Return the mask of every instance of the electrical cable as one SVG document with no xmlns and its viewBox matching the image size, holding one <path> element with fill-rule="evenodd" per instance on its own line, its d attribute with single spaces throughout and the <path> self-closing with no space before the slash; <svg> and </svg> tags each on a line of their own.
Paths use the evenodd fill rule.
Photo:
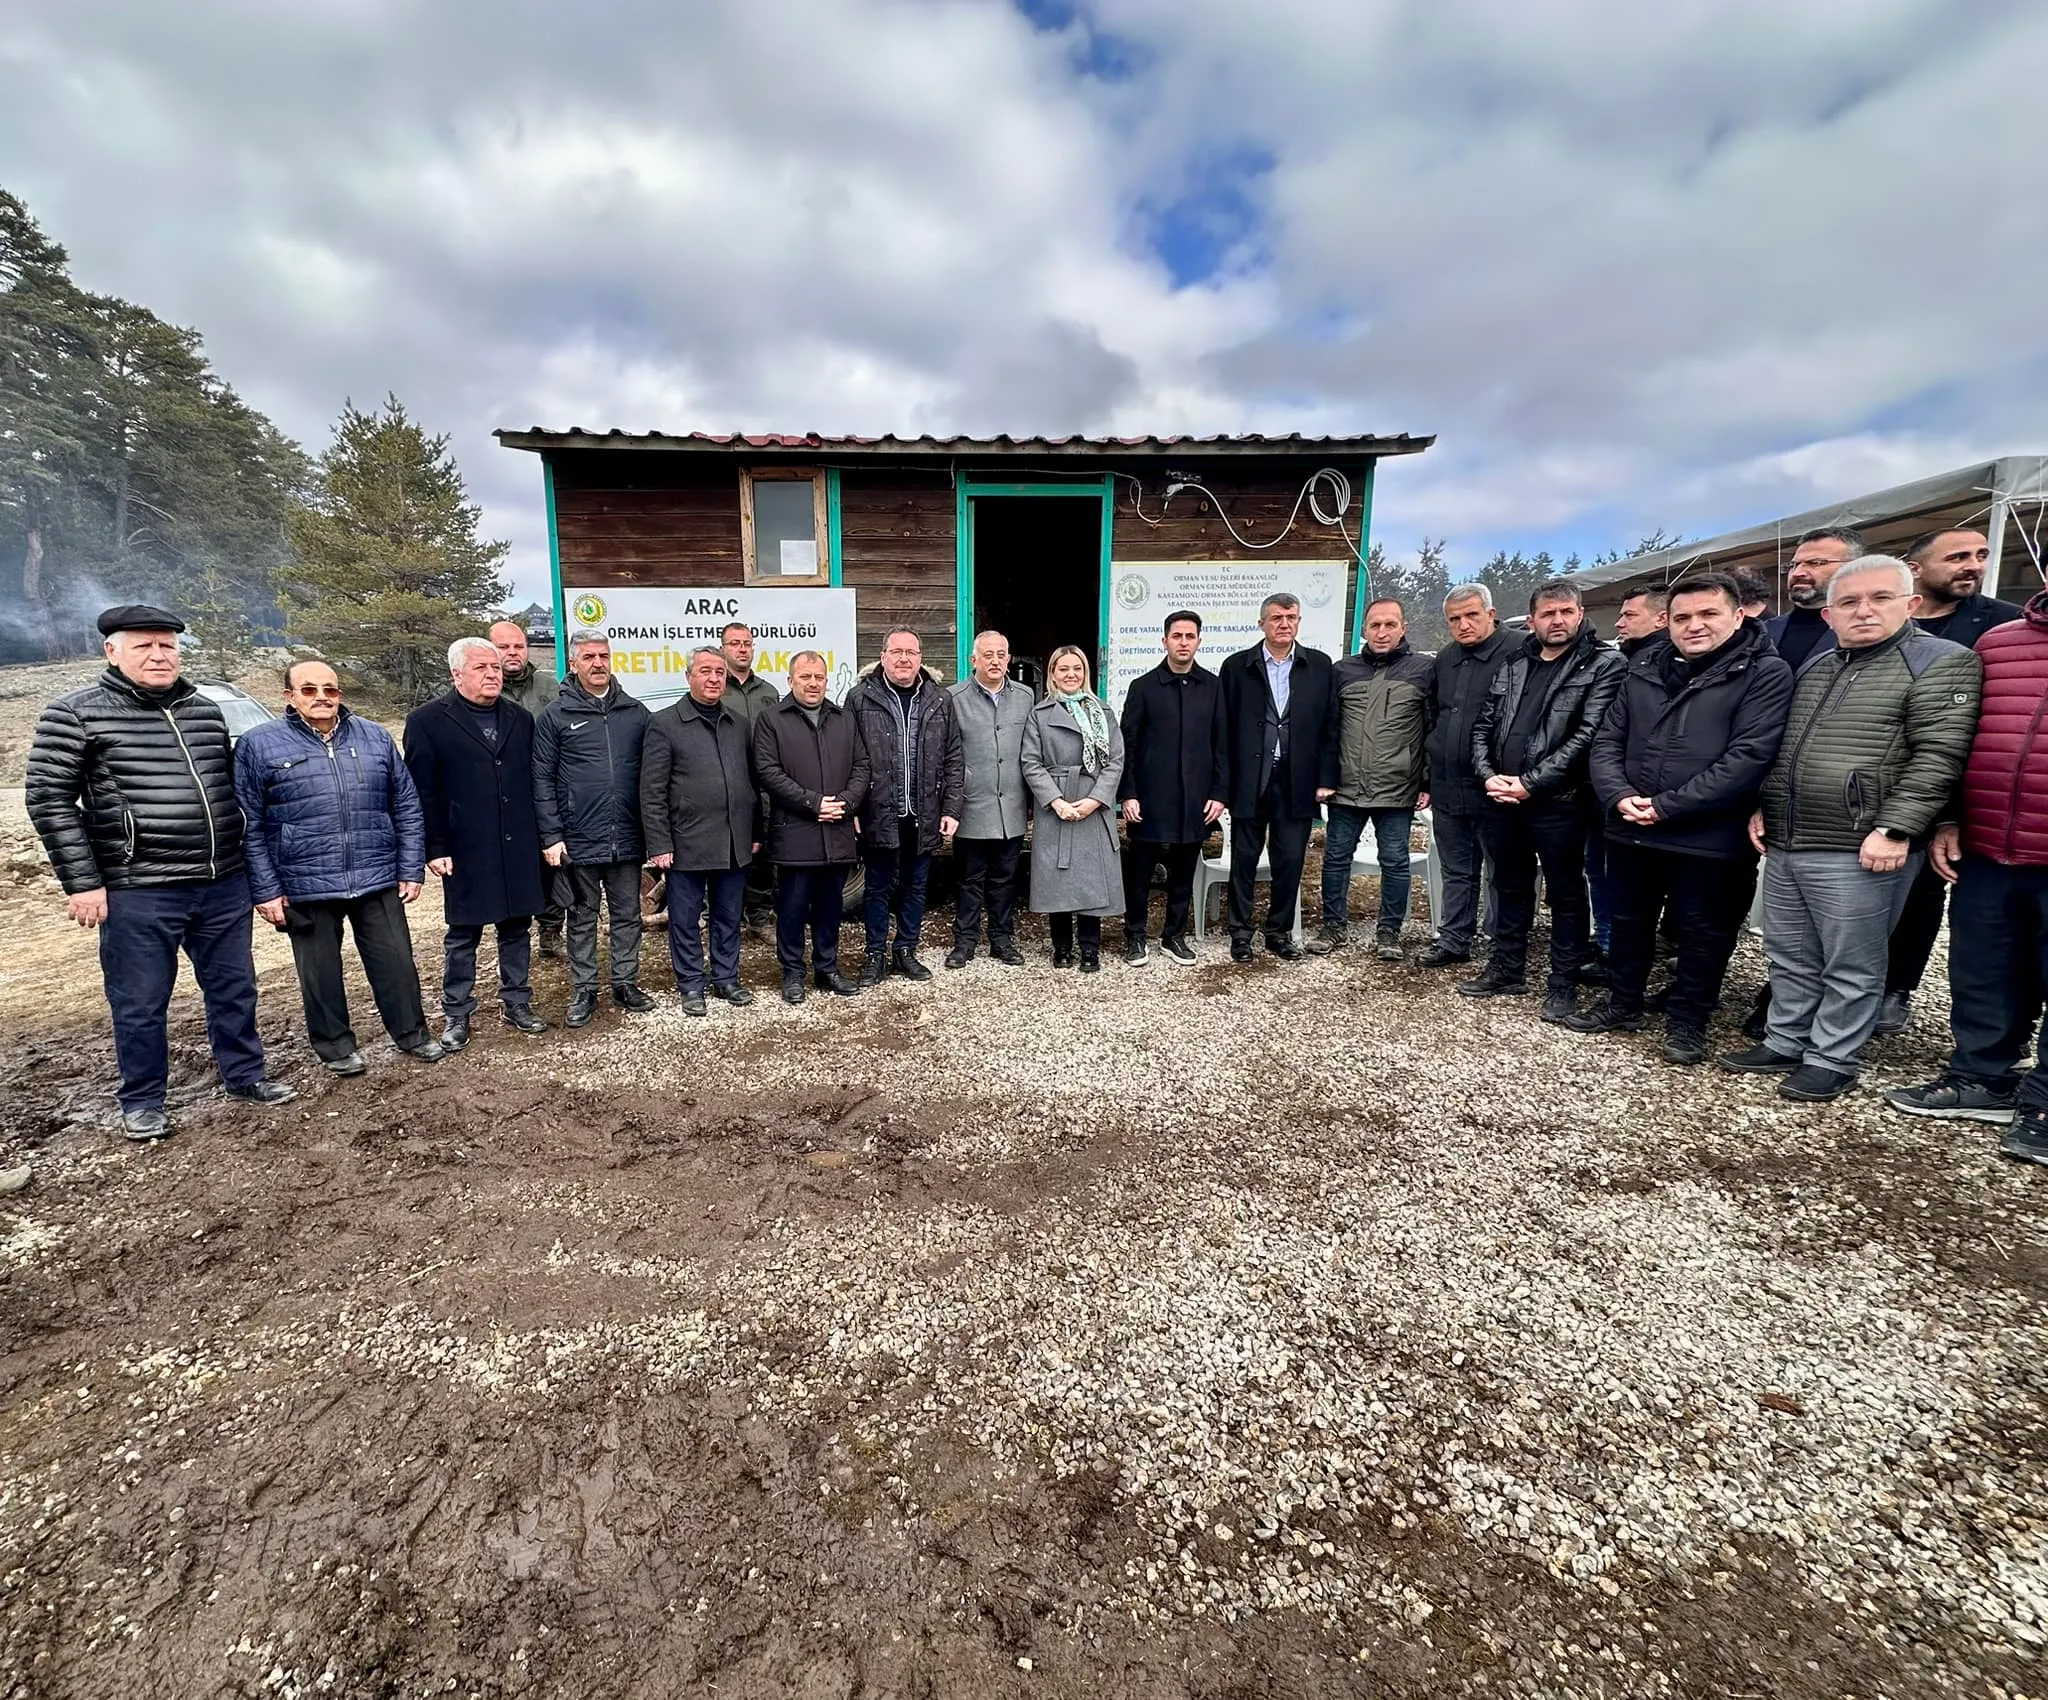
<svg viewBox="0 0 2048 1700">
<path fill-rule="evenodd" d="M 1276 548 L 1293 530 L 1304 502 L 1308 504 L 1312 516 L 1320 525 L 1337 527 L 1348 545 L 1350 540 L 1342 519 L 1352 500 L 1352 487 L 1347 477 L 1334 467 L 1324 467 L 1311 474 L 1299 493 L 1286 523 L 1274 538 L 1264 543 L 1254 543 L 1239 533 L 1225 511 L 1221 499 L 1205 485 L 1195 479 L 1168 482 L 1165 501 L 1184 490 L 1194 490 L 1204 495 L 1214 505 L 1217 516 L 1240 547 L 1254 552 Z M 1321 499 L 1321 487 L 1326 484 L 1334 501 L 1334 511 L 1326 512 Z"/>
</svg>

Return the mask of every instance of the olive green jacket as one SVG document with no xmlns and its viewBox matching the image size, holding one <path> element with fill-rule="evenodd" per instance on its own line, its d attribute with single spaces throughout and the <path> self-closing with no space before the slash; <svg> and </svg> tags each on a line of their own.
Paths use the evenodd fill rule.
<svg viewBox="0 0 2048 1700">
<path fill-rule="evenodd" d="M 1785 734 L 1760 796 L 1768 847 L 1788 851 L 1855 851 L 1872 830 L 1886 829 L 1923 843 L 1948 807 L 1974 738 L 1982 684 L 1982 663 L 1973 651 L 1931 636 L 1910 624 L 1892 638 L 1863 649 L 1831 649 L 1814 656 L 1798 673 Z"/>
</svg>

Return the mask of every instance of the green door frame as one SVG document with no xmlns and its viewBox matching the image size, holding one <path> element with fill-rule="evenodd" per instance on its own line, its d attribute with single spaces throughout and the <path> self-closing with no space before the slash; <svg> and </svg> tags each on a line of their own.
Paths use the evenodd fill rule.
<svg viewBox="0 0 2048 1700">
<path fill-rule="evenodd" d="M 1350 652 L 1356 653 L 1363 649 L 1363 617 L 1372 592 L 1369 562 L 1374 496 L 1376 460 L 1366 462 L 1361 486 L 1362 494 L 1361 528 L 1357 548 L 1357 584 L 1355 590 Z"/>
<path fill-rule="evenodd" d="M 1113 540 L 1114 480 L 1111 474 L 1064 483 L 979 480 L 965 475 L 956 481 L 956 678 L 969 676 L 974 632 L 974 598 L 975 582 L 973 502 L 977 497 L 1097 497 L 1101 505 L 1098 628 L 1094 667 L 1098 695 L 1109 688 L 1104 675 L 1110 618 L 1110 576 Z"/>
</svg>

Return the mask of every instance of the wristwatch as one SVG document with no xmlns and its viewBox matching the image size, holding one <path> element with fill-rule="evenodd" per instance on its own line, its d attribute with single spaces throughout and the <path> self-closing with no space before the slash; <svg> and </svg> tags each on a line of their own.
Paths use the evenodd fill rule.
<svg viewBox="0 0 2048 1700">
<path fill-rule="evenodd" d="M 1887 839 L 1896 843 L 1905 843 L 1910 842 L 1911 834 L 1896 828 L 1880 827 L 1876 829 Z"/>
</svg>

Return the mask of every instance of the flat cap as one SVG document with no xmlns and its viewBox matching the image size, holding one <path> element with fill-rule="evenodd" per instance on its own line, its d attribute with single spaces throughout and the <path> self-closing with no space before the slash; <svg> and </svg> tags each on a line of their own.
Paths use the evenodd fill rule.
<svg viewBox="0 0 2048 1700">
<path fill-rule="evenodd" d="M 98 630 L 104 637 L 130 630 L 183 632 L 187 629 L 184 620 L 169 611 L 149 605 L 133 604 L 108 608 L 97 619 Z"/>
</svg>

